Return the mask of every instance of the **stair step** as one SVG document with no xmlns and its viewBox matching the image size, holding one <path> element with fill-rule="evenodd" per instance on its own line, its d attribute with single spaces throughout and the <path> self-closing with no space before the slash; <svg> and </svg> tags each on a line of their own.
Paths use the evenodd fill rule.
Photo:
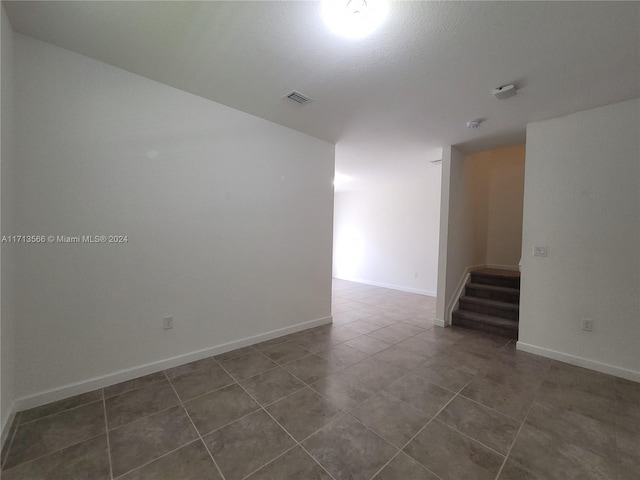
<svg viewBox="0 0 640 480">
<path fill-rule="evenodd" d="M 517 304 L 469 296 L 460 296 L 460 310 L 474 312 L 517 321 L 519 318 L 519 307 Z"/>
<path fill-rule="evenodd" d="M 459 310 L 455 310 L 452 315 L 452 321 L 453 325 L 466 328 L 483 331 L 488 333 L 513 339 L 517 339 L 518 333 L 518 322 L 513 320 L 496 317 L 479 313 Z"/>
<path fill-rule="evenodd" d="M 517 289 L 520 289 L 520 272 L 494 269 L 484 269 L 471 272 L 471 283 L 498 286 Z"/>
<path fill-rule="evenodd" d="M 518 289 L 488 285 L 478 284 L 473 282 L 466 285 L 465 295 L 480 298 L 509 303 L 518 304 L 519 302 L 520 291 Z"/>
</svg>

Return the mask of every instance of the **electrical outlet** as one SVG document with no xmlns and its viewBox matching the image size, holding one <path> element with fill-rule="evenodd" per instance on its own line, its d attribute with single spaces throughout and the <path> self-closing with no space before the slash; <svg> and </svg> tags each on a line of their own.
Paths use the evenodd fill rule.
<svg viewBox="0 0 640 480">
<path fill-rule="evenodd" d="M 163 326 L 164 330 L 173 329 L 174 323 L 173 325 L 174 319 L 173 317 L 164 317 L 163 320 Z"/>
<path fill-rule="evenodd" d="M 593 330 L 593 320 L 589 318 L 584 318 L 581 320 L 582 330 L 588 332 L 592 332 Z"/>
</svg>

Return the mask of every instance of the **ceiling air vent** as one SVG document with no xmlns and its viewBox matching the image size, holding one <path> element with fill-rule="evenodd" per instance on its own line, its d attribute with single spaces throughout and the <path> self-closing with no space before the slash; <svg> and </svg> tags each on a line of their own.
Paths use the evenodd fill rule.
<svg viewBox="0 0 640 480">
<path fill-rule="evenodd" d="M 305 104 L 309 103 L 313 101 L 313 99 L 304 95 L 299 92 L 295 91 L 292 91 L 286 95 L 285 98 L 287 98 L 296 102 L 300 104 Z"/>
</svg>

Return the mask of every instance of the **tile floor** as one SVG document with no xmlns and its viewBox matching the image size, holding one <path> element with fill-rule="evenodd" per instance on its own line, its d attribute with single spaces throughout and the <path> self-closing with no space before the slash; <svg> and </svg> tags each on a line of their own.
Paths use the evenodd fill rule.
<svg viewBox="0 0 640 480">
<path fill-rule="evenodd" d="M 640 471 L 640 385 L 517 351 L 512 341 L 464 330 L 433 328 L 434 299 L 426 297 L 335 280 L 333 304 L 334 325 L 311 329 L 19 413 L 2 456 L 3 480 L 196 480 L 287 480 L 372 480 L 495 480 L 636 480 Z"/>
</svg>

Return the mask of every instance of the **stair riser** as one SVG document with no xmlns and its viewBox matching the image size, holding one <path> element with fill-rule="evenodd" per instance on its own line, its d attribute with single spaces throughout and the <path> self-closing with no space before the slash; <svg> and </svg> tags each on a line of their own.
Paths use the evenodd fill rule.
<svg viewBox="0 0 640 480">
<path fill-rule="evenodd" d="M 466 295 L 481 298 L 505 302 L 519 304 L 519 293 L 504 292 L 488 290 L 473 287 L 469 286 L 466 286 Z"/>
<path fill-rule="evenodd" d="M 452 319 L 453 325 L 456 326 L 476 330 L 483 331 L 487 333 L 517 340 L 518 336 L 517 330 L 503 328 L 467 319 L 459 318 L 454 312 Z"/>
<path fill-rule="evenodd" d="M 516 277 L 508 277 L 494 276 L 483 274 L 477 274 L 471 273 L 471 282 L 486 285 L 496 286 L 519 289 L 520 287 L 520 278 Z"/>
<path fill-rule="evenodd" d="M 516 311 L 498 307 L 479 304 L 472 302 L 468 302 L 461 299 L 460 302 L 460 309 L 463 310 L 480 313 L 497 317 L 513 320 L 519 320 L 519 316 L 518 311 Z"/>
</svg>

